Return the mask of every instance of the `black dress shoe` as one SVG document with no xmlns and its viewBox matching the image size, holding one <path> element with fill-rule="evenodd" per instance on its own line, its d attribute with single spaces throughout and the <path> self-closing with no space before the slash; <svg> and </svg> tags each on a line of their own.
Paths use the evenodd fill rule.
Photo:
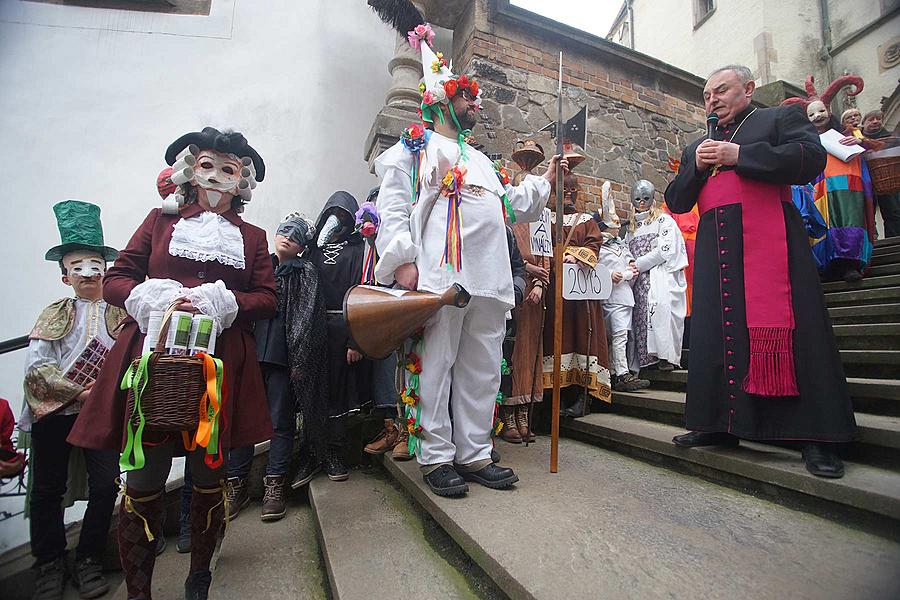
<svg viewBox="0 0 900 600">
<path fill-rule="evenodd" d="M 733 435 L 725 432 L 697 432 L 695 431 L 673 437 L 673 443 L 679 446 L 684 447 L 721 446 L 728 446 L 735 447 L 739 445 L 739 439 Z"/>
<path fill-rule="evenodd" d="M 459 496 L 468 492 L 468 487 L 465 481 L 456 471 L 451 465 L 443 465 L 427 474 L 423 475 L 423 479 L 427 483 L 434 494 L 445 497 L 450 496 Z"/>
<path fill-rule="evenodd" d="M 834 451 L 824 444 L 808 443 L 803 446 L 802 450 L 802 454 L 807 470 L 814 475 L 821 477 L 832 478 L 841 478 L 844 474 L 844 467 L 841 460 Z"/>
<path fill-rule="evenodd" d="M 518 478 L 511 468 L 497 466 L 496 464 L 491 463 L 479 470 L 471 472 L 462 472 L 462 477 L 467 481 L 472 481 L 493 489 L 504 489 L 509 487 L 518 482 Z"/>
</svg>

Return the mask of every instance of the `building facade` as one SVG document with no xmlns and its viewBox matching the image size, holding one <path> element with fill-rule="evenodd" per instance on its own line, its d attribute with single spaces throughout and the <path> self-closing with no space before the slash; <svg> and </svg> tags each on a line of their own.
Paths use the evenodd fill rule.
<svg viewBox="0 0 900 600">
<path fill-rule="evenodd" d="M 703 77 L 719 66 L 735 63 L 750 66 L 759 87 L 782 81 L 801 88 L 807 75 L 813 74 L 821 90 L 837 76 L 847 73 L 862 76 L 866 88 L 854 101 L 863 112 L 882 107 L 887 113 L 889 125 L 895 126 L 900 118 L 896 104 L 896 92 L 900 75 L 900 0 L 665 0 L 625 0 L 607 38 Z M 845 108 L 846 96 L 841 96 L 833 110 Z"/>
</svg>

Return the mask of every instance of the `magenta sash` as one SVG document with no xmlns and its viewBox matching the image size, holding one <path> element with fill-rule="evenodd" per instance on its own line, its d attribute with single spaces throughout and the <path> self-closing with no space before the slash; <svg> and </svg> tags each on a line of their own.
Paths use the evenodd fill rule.
<svg viewBox="0 0 900 600">
<path fill-rule="evenodd" d="M 794 322 L 788 264 L 787 242 L 782 202 L 791 202 L 790 186 L 773 184 L 742 177 L 733 171 L 725 171 L 709 177 L 702 189 L 698 202 L 700 214 L 727 205 L 742 204 L 744 286 L 746 317 L 750 343 L 750 355 L 747 374 L 742 387 L 746 393 L 763 396 L 799 396 L 793 356 L 793 338 Z"/>
</svg>

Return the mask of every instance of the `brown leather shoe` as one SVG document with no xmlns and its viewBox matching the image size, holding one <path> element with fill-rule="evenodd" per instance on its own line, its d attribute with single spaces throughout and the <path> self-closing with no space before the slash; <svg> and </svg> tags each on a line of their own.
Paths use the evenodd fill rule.
<svg viewBox="0 0 900 600">
<path fill-rule="evenodd" d="M 515 410 L 515 406 L 503 406 L 500 408 L 503 425 L 500 436 L 504 441 L 515 444 L 520 444 L 523 440 L 517 427 Z"/>
<path fill-rule="evenodd" d="M 226 520 L 230 521 L 237 517 L 240 512 L 250 501 L 249 492 L 246 480 L 236 477 L 231 477 L 226 480 L 226 491 L 227 509 Z"/>
<path fill-rule="evenodd" d="M 261 520 L 266 522 L 279 520 L 285 516 L 286 512 L 285 487 L 285 480 L 284 476 L 267 475 L 263 478 L 264 490 L 261 512 Z"/>
<path fill-rule="evenodd" d="M 400 434 L 392 418 L 386 418 L 384 421 L 384 427 L 374 439 L 370 443 L 365 446 L 364 451 L 369 454 L 376 455 L 381 455 L 392 450 L 396 445 Z"/>
<path fill-rule="evenodd" d="M 398 438 L 392 452 L 392 459 L 398 461 L 405 461 L 413 459 L 413 454 L 410 453 L 408 447 L 409 435 L 408 430 L 404 429 L 399 432 Z"/>
<path fill-rule="evenodd" d="M 529 427 L 529 404 L 523 404 L 516 407 L 515 421 L 522 440 L 530 443 L 535 441 L 535 437 Z"/>
</svg>

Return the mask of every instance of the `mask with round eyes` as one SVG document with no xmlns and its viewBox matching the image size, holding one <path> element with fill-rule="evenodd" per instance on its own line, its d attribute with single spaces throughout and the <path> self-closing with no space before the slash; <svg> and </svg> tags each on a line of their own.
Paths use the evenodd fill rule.
<svg viewBox="0 0 900 600">
<path fill-rule="evenodd" d="M 635 209 L 640 209 L 642 202 L 644 206 L 643 210 L 648 210 L 652 205 L 655 198 L 655 188 L 652 183 L 646 180 L 640 180 L 635 183 L 632 189 L 632 195 L 631 202 Z"/>
<path fill-rule="evenodd" d="M 807 109 L 807 115 L 810 122 L 817 127 L 822 126 L 828 122 L 829 118 L 829 113 L 824 103 L 820 100 L 816 100 L 808 104 Z"/>
<path fill-rule="evenodd" d="M 194 182 L 205 190 L 207 198 L 211 207 L 216 207 L 224 194 L 234 196 L 237 192 L 243 166 L 241 159 L 233 155 L 216 152 L 212 150 L 201 150 L 196 157 L 196 164 L 194 168 Z"/>
</svg>

